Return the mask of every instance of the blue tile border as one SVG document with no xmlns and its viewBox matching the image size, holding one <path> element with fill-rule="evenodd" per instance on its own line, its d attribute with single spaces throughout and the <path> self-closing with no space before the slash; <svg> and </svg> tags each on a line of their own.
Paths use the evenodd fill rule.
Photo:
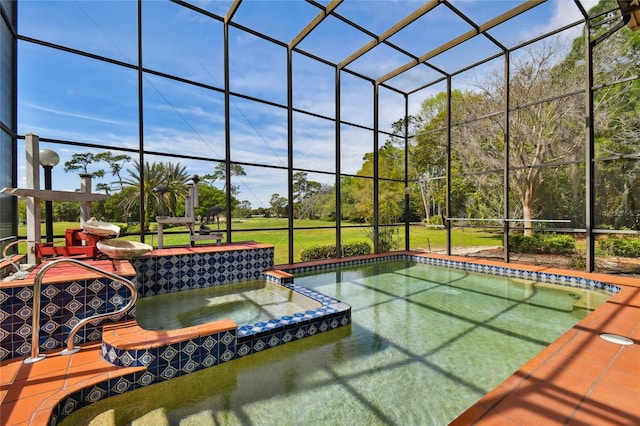
<svg viewBox="0 0 640 426">
<path fill-rule="evenodd" d="M 459 260 L 436 258 L 418 254 L 406 254 L 405 253 L 378 257 L 361 258 L 352 260 L 346 259 L 333 263 L 296 266 L 284 269 L 288 273 L 295 274 L 326 270 L 340 266 L 354 266 L 373 263 L 407 260 L 418 263 L 448 268 L 514 278 L 518 278 L 576 288 L 605 291 L 612 295 L 621 291 L 621 287 L 596 280 L 560 274 L 524 270 L 513 267 L 503 267 Z"/>
</svg>

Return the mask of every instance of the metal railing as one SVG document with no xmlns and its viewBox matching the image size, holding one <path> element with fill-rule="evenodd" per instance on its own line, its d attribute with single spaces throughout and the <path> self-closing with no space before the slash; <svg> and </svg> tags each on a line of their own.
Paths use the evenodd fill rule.
<svg viewBox="0 0 640 426">
<path fill-rule="evenodd" d="M 15 245 L 17 245 L 22 242 L 27 243 L 31 241 L 25 240 L 15 240 L 5 246 L 2 253 L 3 257 L 2 260 L 4 260 L 11 264 L 16 270 L 14 274 L 13 273 L 14 278 L 20 280 L 25 279 L 29 275 L 29 271 L 23 271 L 20 266 L 13 261 L 12 256 L 8 255 L 8 250 Z"/>
<path fill-rule="evenodd" d="M 47 271 L 63 263 L 70 263 L 97 273 L 114 281 L 119 282 L 126 286 L 131 291 L 132 296 L 129 302 L 124 306 L 115 311 L 98 314 L 81 320 L 70 331 L 67 343 L 67 348 L 60 352 L 64 355 L 69 355 L 79 351 L 81 347 L 75 347 L 73 341 L 75 336 L 81 327 L 92 321 L 100 319 L 113 317 L 125 312 L 135 305 L 137 297 L 137 291 L 135 286 L 132 282 L 125 278 L 72 258 L 64 258 L 49 262 L 38 271 L 34 279 L 32 335 L 32 340 L 31 357 L 25 359 L 24 364 L 34 363 L 45 358 L 45 354 L 39 354 L 40 311 L 41 299 L 41 290 L 43 277 Z"/>
</svg>

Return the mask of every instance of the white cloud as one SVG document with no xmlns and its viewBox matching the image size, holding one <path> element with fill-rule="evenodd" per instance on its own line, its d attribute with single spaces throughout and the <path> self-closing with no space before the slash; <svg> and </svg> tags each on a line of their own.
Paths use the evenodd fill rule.
<svg viewBox="0 0 640 426">
<path fill-rule="evenodd" d="M 26 107 L 45 112 L 54 114 L 56 115 L 77 118 L 100 122 L 108 124 L 125 125 L 129 124 L 128 122 L 113 120 L 106 119 L 101 117 L 84 114 L 73 112 L 64 111 L 59 109 L 54 108 L 50 108 L 30 103 L 21 102 L 20 104 L 22 107 Z"/>
<path fill-rule="evenodd" d="M 552 4 L 553 8 L 552 13 L 547 21 L 542 21 L 528 30 L 525 31 L 521 34 L 523 41 L 539 35 L 547 33 L 583 19 L 583 15 L 573 1 L 563 0 L 554 0 Z M 583 25 L 577 25 L 567 32 L 567 37 L 573 38 L 581 36 Z M 587 12 L 599 2 L 596 0 L 581 0 L 581 3 Z"/>
</svg>

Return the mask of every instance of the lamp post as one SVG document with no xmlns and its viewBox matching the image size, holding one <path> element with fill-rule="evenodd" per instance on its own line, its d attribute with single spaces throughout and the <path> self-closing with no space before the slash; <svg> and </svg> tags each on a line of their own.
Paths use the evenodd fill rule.
<svg viewBox="0 0 640 426">
<path fill-rule="evenodd" d="M 44 182 L 45 190 L 52 190 L 52 168 L 58 164 L 60 160 L 59 155 L 52 150 L 46 149 L 41 149 L 39 152 L 39 163 L 44 169 L 45 174 L 44 177 Z M 53 216 L 52 201 L 48 199 L 45 203 L 45 214 L 46 236 L 46 242 L 53 242 Z"/>
</svg>

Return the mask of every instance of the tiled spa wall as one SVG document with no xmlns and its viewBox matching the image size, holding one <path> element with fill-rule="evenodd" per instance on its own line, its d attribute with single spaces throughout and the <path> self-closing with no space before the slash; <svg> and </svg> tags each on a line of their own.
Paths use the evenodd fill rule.
<svg viewBox="0 0 640 426">
<path fill-rule="evenodd" d="M 136 259 L 132 262 L 137 274 L 124 277 L 136 283 L 139 297 L 261 278 L 262 272 L 273 268 L 274 250 L 273 246 L 261 245 L 260 247 L 210 252 L 199 252 L 187 251 L 183 254 L 160 256 L 152 254 Z M 115 311 L 129 300 L 130 295 L 125 286 L 103 277 L 91 278 L 89 274 L 87 279 L 61 283 L 47 284 L 46 279 L 42 286 L 40 333 L 40 352 L 66 347 L 66 340 L 72 327 L 80 320 L 99 313 Z M 32 280 L 22 286 L 14 281 L 0 286 L 0 360 L 31 355 L 33 291 Z M 100 341 L 103 324 L 135 318 L 135 308 L 124 315 L 88 324 L 77 333 L 74 344 L 81 344 Z"/>
<path fill-rule="evenodd" d="M 94 276 L 86 279 L 47 284 L 43 282 L 41 294 L 40 331 L 39 337 L 40 353 L 66 347 L 66 341 L 71 330 L 80 320 L 101 313 L 115 311 L 129 300 L 131 295 L 128 289 L 120 283 L 114 282 L 107 278 Z M 30 355 L 32 347 L 33 286 L 31 281 L 24 285 L 16 285 L 16 280 L 0 287 L 0 360 Z M 74 344 L 101 341 L 102 328 L 105 323 L 124 320 L 133 318 L 131 311 L 116 317 L 95 323 L 90 322 L 79 330 L 74 339 Z M 132 276 L 124 277 L 131 280 Z"/>
<path fill-rule="evenodd" d="M 144 297 L 193 289 L 257 279 L 261 278 L 262 272 L 273 268 L 274 250 L 273 245 L 265 247 L 206 252 L 194 252 L 186 250 L 182 253 L 178 250 L 174 254 L 147 256 L 134 259 L 132 263 L 136 271 L 136 284 L 139 297 Z"/>
</svg>

